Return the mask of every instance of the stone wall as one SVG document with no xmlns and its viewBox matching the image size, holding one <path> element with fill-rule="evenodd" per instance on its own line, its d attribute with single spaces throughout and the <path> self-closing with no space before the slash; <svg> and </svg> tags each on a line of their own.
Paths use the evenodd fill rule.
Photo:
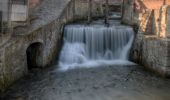
<svg viewBox="0 0 170 100">
<path fill-rule="evenodd" d="M 170 45 L 170 40 L 164 39 L 159 38 L 150 36 L 145 36 L 142 44 L 142 57 L 141 62 L 142 60 L 141 64 L 142 64 L 147 68 L 148 68 L 153 71 L 165 77 L 169 77 L 170 75 L 170 60 L 169 56 L 170 52 L 169 53 Z"/>
<path fill-rule="evenodd" d="M 9 32 L 8 30 L 9 26 L 8 24 L 10 21 L 9 20 L 9 16 L 10 16 L 8 12 L 10 11 L 9 7 L 10 8 L 8 4 L 9 2 L 9 0 L 0 0 L 0 14 L 2 15 L 0 15 L 2 19 L 0 19 L 0 25 L 1 23 L 0 28 L 0 46 L 5 43 L 5 42 L 9 40 L 10 36 L 10 33 L 6 33 Z"/>
<path fill-rule="evenodd" d="M 148 12 L 147 9 L 141 1 L 142 0 L 135 0 L 135 2 L 132 0 L 133 1 L 125 0 L 124 0 L 123 5 L 123 15 L 122 19 L 123 23 L 130 24 L 131 25 L 138 24 L 139 26 L 141 18 L 143 15 L 142 13 Z"/>
<path fill-rule="evenodd" d="M 87 8 L 85 4 L 83 4 L 88 2 L 81 2 L 80 0 L 76 1 L 76 7 L 74 0 L 69 0 L 71 1 L 65 0 L 66 1 L 61 0 L 55 1 L 56 3 L 60 2 L 65 4 L 59 4 L 61 5 L 65 5 L 58 8 L 57 8 L 55 4 L 54 4 L 57 10 L 63 9 L 62 10 L 61 12 L 59 11 L 56 17 L 52 16 L 55 19 L 51 20 L 51 19 L 45 23 L 39 22 L 42 21 L 38 19 L 33 22 L 36 22 L 34 26 L 34 24 L 30 24 L 30 26 L 22 28 L 23 27 L 19 27 L 18 30 L 16 29 L 9 41 L 0 46 L 0 91 L 3 91 L 16 80 L 27 74 L 28 70 L 27 53 L 28 49 L 31 45 L 32 44 L 37 43 L 43 46 L 42 47 L 41 53 L 42 58 L 39 62 L 38 60 L 37 66 L 40 65 L 43 67 L 53 64 L 56 59 L 60 49 L 63 33 L 63 28 L 66 23 L 72 22 L 76 20 L 77 18 L 80 19 L 84 19 L 84 16 L 88 15 L 87 14 Z M 96 17 L 103 13 L 100 9 L 100 5 L 99 4 L 95 6 L 95 4 L 94 3 L 93 9 L 94 15 L 92 16 Z M 53 2 L 49 2 L 53 0 L 44 0 L 44 2 L 55 3 Z M 51 12 L 47 11 L 50 13 L 54 13 L 55 12 Z M 40 18 L 45 17 L 44 15 Z M 42 10 L 40 7 L 40 11 Z M 51 16 L 47 16 L 47 17 L 51 17 Z M 81 6 L 77 5 L 80 4 Z M 38 58 L 40 57 L 35 57 Z"/>
<path fill-rule="evenodd" d="M 26 5 L 17 4 L 13 4 L 12 7 L 11 20 L 12 21 L 14 22 L 21 21 L 23 22 L 27 20 L 28 16 L 28 6 Z"/>
<path fill-rule="evenodd" d="M 138 28 L 139 27 L 137 32 L 135 38 L 132 50 L 132 60 L 139 64 L 146 66 L 144 67 L 151 70 L 162 76 L 169 77 L 170 75 L 170 57 L 169 59 L 170 51 L 169 53 L 170 45 L 169 47 L 170 43 L 169 35 L 170 31 L 169 32 L 170 26 L 169 22 L 170 23 L 169 19 L 170 17 L 170 12 L 169 14 L 170 8 L 168 5 L 164 5 L 166 6 L 163 6 L 159 9 L 154 10 L 152 9 L 147 9 L 143 12 L 139 12 L 139 14 L 137 14 L 142 16 L 134 16 L 133 18 L 130 17 L 133 17 L 129 15 L 125 15 L 123 19 L 127 24 L 136 24 Z M 125 4 L 127 8 L 125 10 L 126 13 L 129 12 L 135 13 L 132 8 L 132 5 Z M 138 19 L 138 23 L 135 18 L 136 17 Z M 132 20 L 132 22 L 128 23 L 127 22 Z"/>
<path fill-rule="evenodd" d="M 74 7 L 75 11 L 75 18 L 79 19 L 83 19 L 81 18 L 86 19 L 87 19 L 88 15 L 88 10 L 89 6 L 88 8 L 88 2 L 87 1 L 89 0 L 76 0 L 75 3 L 75 9 Z M 96 2 L 93 0 L 92 1 L 92 17 L 97 17 L 95 16 L 100 17 L 102 17 L 104 13 L 104 10 L 102 6 L 101 2 Z"/>
<path fill-rule="evenodd" d="M 154 72 L 159 75 L 163 76 L 164 77 L 169 77 L 170 75 L 170 62 L 169 64 L 170 59 L 169 57 L 170 51 L 169 53 L 170 45 L 169 47 L 170 40 L 166 39 L 160 38 L 154 35 L 143 35 L 140 33 L 138 33 L 135 40 L 134 45 L 132 51 L 133 49 L 133 61 L 144 66 L 145 68 L 150 70 Z"/>
<path fill-rule="evenodd" d="M 39 5 L 42 1 L 43 0 L 28 0 L 29 4 L 29 8 L 32 9 Z"/>
<path fill-rule="evenodd" d="M 128 3 L 128 0 L 126 0 L 125 2 L 124 0 L 123 9 L 123 14 L 122 18 L 123 16 L 122 20 L 123 22 L 128 24 L 132 24 L 134 20 L 133 19 L 133 13 L 134 15 L 133 9 L 133 5 L 132 7 L 133 3 L 133 2 Z"/>
<path fill-rule="evenodd" d="M 9 8 L 8 10 L 9 6 L 8 7 L 9 0 L 0 0 L 0 11 L 4 12 L 3 13 L 2 19 L 3 21 L 7 21 L 8 19 L 8 18 L 9 14 L 8 16 L 9 12 L 8 14 Z"/>
<path fill-rule="evenodd" d="M 154 16 L 153 14 L 153 20 L 152 18 L 153 22 L 152 27 L 152 32 L 156 35 L 158 36 L 159 34 L 160 28 L 159 30 L 160 18 L 160 10 L 154 10 L 153 12 Z"/>
</svg>

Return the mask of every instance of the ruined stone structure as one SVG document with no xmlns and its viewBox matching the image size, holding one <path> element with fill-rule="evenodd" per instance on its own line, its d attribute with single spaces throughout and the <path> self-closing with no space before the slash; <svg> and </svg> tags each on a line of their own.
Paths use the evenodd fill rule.
<svg viewBox="0 0 170 100">
<path fill-rule="evenodd" d="M 39 5 L 42 1 L 43 0 L 29 0 L 29 7 L 30 9 L 34 8 Z"/>
<path fill-rule="evenodd" d="M 14 3 L 14 5 L 10 6 L 13 9 L 10 8 L 12 12 L 10 16 L 12 15 L 11 19 L 13 28 L 12 27 L 13 31 L 8 33 L 0 33 L 0 91 L 3 91 L 16 80 L 27 74 L 28 70 L 34 67 L 45 67 L 52 64 L 55 61 L 60 49 L 61 41 L 63 33 L 63 28 L 65 24 L 79 20 L 87 19 L 88 11 L 88 5 L 87 0 L 30 0 L 24 3 Z M 133 0 L 124 0 L 122 8 L 123 8 L 123 16 L 122 21 L 127 24 L 135 26 L 138 30 L 132 51 L 133 60 L 160 74 L 166 76 L 170 76 L 170 51 L 170 42 L 169 38 L 170 28 L 170 6 L 166 5 L 163 5 L 160 3 L 152 7 L 150 6 L 154 3 L 150 0 Z M 99 17 L 104 16 L 104 12 L 103 3 L 101 0 L 94 0 L 92 7 L 92 17 Z M 163 0 L 155 0 L 159 2 L 163 2 Z M 167 0 L 166 4 L 169 4 L 169 0 Z M 13 0 L 16 1 L 24 1 L 22 0 Z"/>
<path fill-rule="evenodd" d="M 170 11 L 169 7 L 170 1 L 168 0 L 167 0 L 166 5 L 163 5 L 163 0 L 154 0 L 156 1 L 150 0 L 144 0 L 142 3 L 141 0 L 134 0 L 136 1 L 129 2 L 125 2 L 124 7 L 125 7 L 124 12 L 123 22 L 129 24 L 133 25 L 138 27 L 138 29 L 134 43 L 133 52 L 133 60 L 143 65 L 147 68 L 164 76 L 170 76 L 170 65 L 169 60 L 170 62 L 169 53 L 170 55 L 169 48 L 170 50 L 169 44 L 170 46 L 169 33 L 170 33 L 169 29 L 169 25 L 170 21 L 169 20 L 170 16 L 169 11 Z"/>
<path fill-rule="evenodd" d="M 0 0 L 0 45 L 7 41 L 7 39 L 11 36 L 9 35 L 10 33 L 10 27 L 12 26 L 9 25 L 11 21 L 10 18 L 10 13 L 8 12 L 11 12 L 11 5 L 9 5 L 10 0 Z M 1 38 L 4 37 L 6 38 Z"/>
<path fill-rule="evenodd" d="M 0 37 L 5 40 L 5 42 L 1 42 L 0 45 L 0 90 L 2 91 L 12 83 L 18 79 L 26 74 L 31 67 L 44 67 L 50 65 L 55 61 L 60 48 L 62 36 L 62 32 L 63 28 L 66 23 L 72 22 L 78 19 L 86 19 L 88 14 L 88 5 L 86 0 L 44 0 L 40 3 L 35 0 L 30 0 L 32 1 L 31 7 L 35 6 L 38 2 L 39 5 L 29 14 L 29 16 L 34 18 L 30 20 L 30 23 L 23 26 L 14 27 L 13 32 L 9 34 L 8 33 L 8 38 L 4 36 Z M 92 11 L 93 15 L 91 16 L 95 17 L 99 16 L 103 16 L 102 5 L 99 3 L 93 3 L 93 9 Z M 33 1 L 37 3 L 34 5 Z M 24 11 L 25 14 L 28 11 Z M 17 8 L 16 9 L 18 12 Z"/>
</svg>

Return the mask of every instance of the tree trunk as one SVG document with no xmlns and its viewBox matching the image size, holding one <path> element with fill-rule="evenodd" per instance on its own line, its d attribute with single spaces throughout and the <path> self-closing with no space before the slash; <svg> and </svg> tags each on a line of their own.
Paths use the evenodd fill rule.
<svg viewBox="0 0 170 100">
<path fill-rule="evenodd" d="M 108 0 L 106 0 L 105 7 L 105 24 L 109 24 L 109 17 L 108 19 L 109 15 L 109 4 Z"/>
<path fill-rule="evenodd" d="M 88 23 L 90 23 L 92 19 L 92 0 L 88 0 Z"/>
</svg>

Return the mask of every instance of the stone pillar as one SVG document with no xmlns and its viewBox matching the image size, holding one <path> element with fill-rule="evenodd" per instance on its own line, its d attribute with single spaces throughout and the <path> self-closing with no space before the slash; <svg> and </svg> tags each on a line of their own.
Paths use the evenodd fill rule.
<svg viewBox="0 0 170 100">
<path fill-rule="evenodd" d="M 75 18 L 75 13 L 76 15 L 75 8 L 75 0 L 72 1 L 72 6 L 73 18 Z"/>
<path fill-rule="evenodd" d="M 166 5 L 166 0 L 163 0 L 163 5 Z"/>
<path fill-rule="evenodd" d="M 105 5 L 105 23 L 108 24 L 109 22 L 109 17 L 108 19 L 109 15 L 109 2 L 110 1 L 106 0 Z"/>
<path fill-rule="evenodd" d="M 12 34 L 11 29 L 13 27 L 10 26 L 11 20 L 10 16 L 11 14 L 11 0 L 0 0 L 0 14 L 1 12 L 0 17 L 1 17 L 0 20 L 0 29 L 1 27 L 0 32 L 0 46 L 7 42 L 10 38 L 11 36 L 11 32 Z"/>
<path fill-rule="evenodd" d="M 160 28 L 159 37 L 166 38 L 170 38 L 170 6 L 169 5 L 165 5 L 161 7 L 160 14 Z"/>
<path fill-rule="evenodd" d="M 88 23 L 90 23 L 92 19 L 92 0 L 88 0 Z"/>
<path fill-rule="evenodd" d="M 0 36 L 2 32 L 2 11 L 0 11 Z"/>
<path fill-rule="evenodd" d="M 125 1 L 123 0 L 121 6 L 121 19 L 123 19 L 124 15 L 124 14 L 125 6 L 124 8 L 125 4 L 124 6 Z"/>
<path fill-rule="evenodd" d="M 166 30 L 167 38 L 170 38 L 170 6 L 167 6 L 166 17 L 166 24 L 167 22 L 166 26 Z"/>
<path fill-rule="evenodd" d="M 28 7 L 32 8 L 36 7 L 40 2 L 40 0 L 28 0 L 30 6 Z"/>
<path fill-rule="evenodd" d="M 14 2 L 13 1 L 12 6 L 11 21 L 16 22 L 26 22 L 26 21 L 28 17 L 28 2 L 26 1 L 20 1 L 18 2 Z"/>
</svg>

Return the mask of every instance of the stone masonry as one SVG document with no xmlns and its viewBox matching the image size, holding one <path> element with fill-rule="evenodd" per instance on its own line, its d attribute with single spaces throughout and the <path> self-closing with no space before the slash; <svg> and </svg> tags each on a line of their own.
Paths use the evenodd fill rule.
<svg viewBox="0 0 170 100">
<path fill-rule="evenodd" d="M 44 67 L 52 64 L 56 59 L 59 52 L 62 38 L 63 28 L 66 23 L 72 22 L 76 20 L 77 19 L 86 19 L 87 11 L 87 1 L 83 0 L 70 0 L 43 0 L 43 2 L 37 7 L 34 10 L 30 16 L 32 16 L 35 18 L 29 21 L 31 21 L 29 25 L 21 27 L 16 27 L 13 32 L 14 33 L 10 34 L 10 38 L 6 39 L 5 38 L 6 42 L 0 45 L 0 91 L 3 91 L 10 85 L 18 79 L 27 74 L 29 67 L 28 69 L 30 63 L 28 64 L 30 57 L 36 60 L 30 64 L 34 64 L 32 66 Z M 94 17 L 101 16 L 102 16 L 103 12 L 100 3 L 96 4 L 94 2 L 92 12 Z M 38 60 L 35 59 L 37 58 Z"/>
<path fill-rule="evenodd" d="M 31 17 L 29 25 L 16 27 L 13 29 L 13 33 L 9 34 L 5 34 L 0 36 L 1 41 L 0 46 L 0 92 L 4 91 L 8 87 L 14 82 L 25 75 L 26 75 L 30 67 L 45 67 L 54 63 L 60 50 L 61 45 L 62 41 L 63 32 L 63 28 L 65 24 L 79 20 L 87 19 L 88 11 L 88 7 L 87 0 L 42 0 L 36 8 L 31 11 L 30 17 Z M 170 34 L 170 6 L 168 5 L 160 6 L 159 9 L 155 9 L 155 6 L 150 8 L 147 5 L 151 2 L 143 3 L 142 4 L 141 0 L 135 0 L 135 2 L 130 0 L 125 0 L 123 7 L 123 17 L 122 22 L 135 26 L 135 29 L 138 28 L 131 54 L 134 61 L 143 65 L 147 68 L 164 76 L 170 76 Z M 92 11 L 93 17 L 99 17 L 103 16 L 103 7 L 101 2 L 97 2 L 98 0 L 93 1 Z"/>
<path fill-rule="evenodd" d="M 170 75 L 170 57 L 169 59 L 170 51 L 169 53 L 170 45 L 169 47 L 170 43 L 169 35 L 170 31 L 169 32 L 170 26 L 170 19 L 169 21 L 170 16 L 169 12 L 170 10 L 170 6 L 168 5 L 162 5 L 159 3 L 155 3 L 155 5 L 154 7 L 153 1 L 146 0 L 143 4 L 140 1 L 141 0 L 137 0 L 135 1 L 139 1 L 136 5 L 139 5 L 134 7 L 134 2 L 129 3 L 131 4 L 125 3 L 125 8 L 126 6 L 125 12 L 130 12 L 132 13 L 123 17 L 123 22 L 129 24 L 133 25 L 138 27 L 138 32 L 137 30 L 136 36 L 132 50 L 132 59 L 136 62 L 145 66 L 145 68 L 149 69 L 160 75 L 167 77 L 169 77 Z M 157 1 L 160 2 L 162 2 L 162 0 Z M 169 1 L 166 3 L 169 4 Z M 131 22 L 132 23 L 127 23 L 127 22 Z M 148 6 L 151 5 L 153 6 Z"/>
</svg>

